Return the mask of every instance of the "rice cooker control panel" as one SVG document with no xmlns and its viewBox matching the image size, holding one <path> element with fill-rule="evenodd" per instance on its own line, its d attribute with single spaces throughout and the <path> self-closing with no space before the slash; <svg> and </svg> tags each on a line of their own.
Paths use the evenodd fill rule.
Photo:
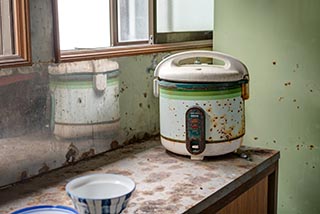
<svg viewBox="0 0 320 214">
<path fill-rule="evenodd" d="M 202 153 L 205 149 L 205 113 L 203 109 L 199 107 L 196 106 L 191 108 L 186 112 L 186 147 L 189 153 L 195 155 Z"/>
</svg>

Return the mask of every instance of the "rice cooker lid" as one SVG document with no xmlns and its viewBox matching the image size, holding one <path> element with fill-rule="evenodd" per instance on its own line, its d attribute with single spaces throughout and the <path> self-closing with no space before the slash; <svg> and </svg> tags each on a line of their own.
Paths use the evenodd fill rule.
<svg viewBox="0 0 320 214">
<path fill-rule="evenodd" d="M 243 80 L 249 81 L 249 75 L 246 66 L 242 62 L 235 58 L 229 55 L 220 52 L 210 51 L 188 51 L 186 52 L 178 53 L 170 56 L 166 58 L 158 64 L 153 75 L 157 78 L 161 80 L 166 80 L 176 82 L 233 82 Z M 193 58 L 197 58 L 203 57 L 217 59 L 223 61 L 225 65 L 205 64 L 181 64 L 182 60 Z"/>
</svg>

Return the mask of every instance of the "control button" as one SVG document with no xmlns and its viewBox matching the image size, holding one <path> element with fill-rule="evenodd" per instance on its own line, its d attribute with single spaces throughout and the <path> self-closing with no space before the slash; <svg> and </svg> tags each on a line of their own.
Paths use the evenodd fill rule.
<svg viewBox="0 0 320 214">
<path fill-rule="evenodd" d="M 199 145 L 192 145 L 192 149 L 199 149 Z"/>
<path fill-rule="evenodd" d="M 199 120 L 197 119 L 193 119 L 192 118 L 191 123 L 199 123 Z"/>
</svg>

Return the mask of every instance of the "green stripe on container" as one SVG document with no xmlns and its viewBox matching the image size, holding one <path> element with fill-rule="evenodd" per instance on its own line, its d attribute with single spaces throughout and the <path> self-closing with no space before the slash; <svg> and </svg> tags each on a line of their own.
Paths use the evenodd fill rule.
<svg viewBox="0 0 320 214">
<path fill-rule="evenodd" d="M 207 100 L 216 99 L 214 100 L 224 99 L 233 98 L 241 96 L 241 92 L 238 93 L 222 95 L 203 96 L 183 96 L 171 95 L 161 94 L 160 92 L 160 97 L 167 98 L 167 99 L 184 100 Z"/>
<path fill-rule="evenodd" d="M 170 90 L 162 88 L 160 88 L 160 92 L 161 94 L 174 95 L 193 96 L 208 96 L 219 95 L 232 94 L 236 93 L 241 92 L 241 88 L 237 87 L 239 88 L 232 89 L 220 90 Z"/>
<path fill-rule="evenodd" d="M 50 88 L 58 88 L 75 89 L 84 89 L 93 88 L 93 81 L 50 81 L 49 86 L 50 84 Z M 118 84 L 119 78 L 113 78 L 107 80 L 107 86 L 110 86 Z"/>
<path fill-rule="evenodd" d="M 168 90 L 161 88 L 160 89 L 160 97 L 169 98 L 167 99 L 187 100 L 205 100 L 214 98 L 215 99 L 221 99 L 232 98 L 236 97 L 241 96 L 241 90 L 240 88 L 234 89 L 215 91 L 200 91 L 180 90 Z"/>
</svg>

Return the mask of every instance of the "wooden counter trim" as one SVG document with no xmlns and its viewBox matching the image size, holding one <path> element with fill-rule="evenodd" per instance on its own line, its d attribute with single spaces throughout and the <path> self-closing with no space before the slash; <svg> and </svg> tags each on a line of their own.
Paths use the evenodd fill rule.
<svg viewBox="0 0 320 214">
<path fill-rule="evenodd" d="M 279 166 L 278 165 L 278 161 L 277 161 L 274 166 L 275 168 L 273 172 L 268 176 L 268 214 L 275 214 L 277 213 L 278 189 L 278 170 Z"/>
<path fill-rule="evenodd" d="M 268 214 L 268 177 L 265 177 L 255 185 L 243 193 L 233 201 L 224 207 L 215 214 Z"/>
<path fill-rule="evenodd" d="M 277 214 L 277 195 L 278 187 L 277 183 L 278 175 L 278 161 L 280 157 L 280 153 L 279 152 L 272 157 L 266 160 L 257 167 L 253 168 L 242 176 L 209 197 L 197 205 L 186 211 L 185 214 L 212 214 L 217 212 L 223 208 L 242 194 L 262 180 L 263 178 L 268 177 L 268 214 Z M 235 182 L 241 184 L 237 187 L 232 187 L 233 190 L 229 192 L 229 185 L 236 186 Z M 252 178 L 246 181 L 241 181 L 244 177 Z M 221 198 L 217 200 L 216 198 Z"/>
<path fill-rule="evenodd" d="M 275 214 L 277 213 L 277 209 L 276 204 L 277 197 L 273 197 L 278 194 L 275 188 L 277 186 L 274 184 L 278 183 L 273 179 L 277 178 L 274 175 L 278 173 L 278 160 L 277 162 L 270 166 L 261 173 L 256 176 L 248 181 L 244 183 L 226 196 L 222 198 L 209 207 L 203 211 L 199 212 L 202 214 L 212 214 L 217 212 L 236 199 L 245 192 L 257 184 L 266 177 L 268 177 L 268 214 Z M 189 213 L 194 213 L 192 212 L 186 212 Z"/>
</svg>

